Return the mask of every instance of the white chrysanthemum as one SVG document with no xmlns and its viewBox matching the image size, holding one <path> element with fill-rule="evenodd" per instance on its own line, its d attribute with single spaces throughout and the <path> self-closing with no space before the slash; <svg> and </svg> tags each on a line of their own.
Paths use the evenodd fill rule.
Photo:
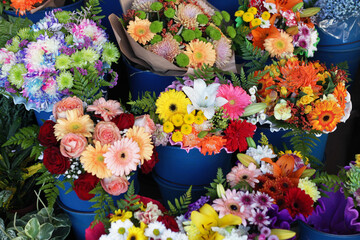
<svg viewBox="0 0 360 240">
<path fill-rule="evenodd" d="M 113 238 L 111 239 L 117 239 L 126 240 L 126 238 L 128 234 L 128 229 L 133 226 L 133 223 L 128 219 L 124 220 L 126 221 L 119 220 L 115 222 L 112 222 L 109 231 L 109 235 L 112 235 Z"/>
<path fill-rule="evenodd" d="M 171 229 L 166 229 L 161 236 L 160 240 L 161 239 L 162 240 L 175 239 L 177 240 L 181 238 L 181 235 L 177 233 L 170 230 Z M 186 237 L 186 235 L 184 236 Z M 184 238 L 186 239 L 188 238 Z"/>
<path fill-rule="evenodd" d="M 265 2 L 263 3 L 265 8 L 267 9 L 269 13 L 274 14 L 278 13 L 277 12 L 276 4 L 272 3 L 269 3 Z"/>
<path fill-rule="evenodd" d="M 180 232 L 185 233 L 185 230 L 183 226 L 183 222 L 186 221 L 185 218 L 185 216 L 183 215 L 179 215 L 181 216 L 177 216 L 175 219 L 176 221 Z"/>
<path fill-rule="evenodd" d="M 262 158 L 268 157 L 269 158 L 274 158 L 277 156 L 273 151 L 268 145 L 262 146 L 258 145 L 257 148 L 253 148 L 251 147 L 246 151 L 246 155 L 248 155 L 254 158 L 254 160 L 258 163 L 260 163 Z"/>
<path fill-rule="evenodd" d="M 150 223 L 146 229 L 145 230 L 144 235 L 149 238 L 158 239 L 166 229 L 166 227 L 163 223 L 156 221 L 151 223 Z"/>
<path fill-rule="evenodd" d="M 211 122 L 207 120 L 206 120 L 201 124 L 194 124 L 193 126 L 196 130 L 197 131 L 201 132 L 202 131 L 209 131 L 212 127 L 213 126 Z"/>
<path fill-rule="evenodd" d="M 262 161 L 261 164 L 261 165 L 260 169 L 263 174 L 269 173 L 270 174 L 274 173 L 273 172 L 273 166 L 270 164 Z"/>
<path fill-rule="evenodd" d="M 305 178 L 303 178 L 299 179 L 298 188 L 299 188 L 305 191 L 305 193 L 309 195 L 315 203 L 321 196 L 320 195 L 320 191 L 319 193 L 318 188 L 315 183 L 308 179 L 310 178 L 307 177 Z"/>
</svg>

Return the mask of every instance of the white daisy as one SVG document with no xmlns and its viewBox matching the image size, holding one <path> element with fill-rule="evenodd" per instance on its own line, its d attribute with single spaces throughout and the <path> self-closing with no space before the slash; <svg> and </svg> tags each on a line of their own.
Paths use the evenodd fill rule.
<svg viewBox="0 0 360 240">
<path fill-rule="evenodd" d="M 166 229 L 165 225 L 163 223 L 156 221 L 154 222 L 149 224 L 145 231 L 144 235 L 149 238 L 158 239 Z"/>
<path fill-rule="evenodd" d="M 133 223 L 128 219 L 123 222 L 122 220 L 115 221 L 117 222 L 112 222 L 109 231 L 109 236 L 110 234 L 113 238 L 110 239 L 115 239 L 126 240 L 126 238 L 128 234 L 128 229 L 133 226 Z"/>
</svg>

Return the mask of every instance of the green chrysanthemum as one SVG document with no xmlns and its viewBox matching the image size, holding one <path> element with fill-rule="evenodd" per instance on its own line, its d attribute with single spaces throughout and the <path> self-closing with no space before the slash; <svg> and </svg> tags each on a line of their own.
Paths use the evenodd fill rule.
<svg viewBox="0 0 360 240">
<path fill-rule="evenodd" d="M 18 52 L 20 50 L 19 46 L 20 42 L 20 38 L 17 36 L 12 38 L 12 43 L 10 44 L 6 44 L 6 46 L 5 46 L 7 50 L 14 52 Z"/>
<path fill-rule="evenodd" d="M 14 85 L 18 88 L 20 89 L 22 87 L 24 80 L 24 74 L 28 73 L 27 72 L 27 70 L 24 65 L 25 64 L 16 64 L 11 68 L 10 73 L 8 77 L 9 82 Z"/>
<path fill-rule="evenodd" d="M 73 44 L 73 36 L 71 35 L 67 35 L 65 38 L 65 42 L 70 45 Z"/>
<path fill-rule="evenodd" d="M 110 42 L 106 42 L 103 47 L 102 58 L 102 60 L 106 62 L 110 65 L 112 64 L 110 63 L 117 63 L 118 60 L 120 56 L 120 53 L 118 49 L 114 44 Z"/>
<path fill-rule="evenodd" d="M 66 71 L 65 72 L 61 72 L 59 75 L 56 79 L 59 89 L 60 90 L 62 90 L 68 88 L 68 89 L 72 87 L 73 85 L 73 80 L 74 80 L 73 76 L 70 72 Z"/>
<path fill-rule="evenodd" d="M 30 32 L 30 28 L 28 27 L 24 27 L 26 28 L 21 28 L 18 32 L 18 36 L 22 39 L 30 39 L 32 34 Z"/>
<path fill-rule="evenodd" d="M 100 58 L 100 56 L 94 49 L 89 48 L 81 50 L 84 60 L 90 63 L 93 63 Z"/>
<path fill-rule="evenodd" d="M 76 52 L 72 54 L 71 58 L 73 62 L 73 66 L 76 67 L 82 67 L 87 63 L 84 61 L 84 57 L 82 52 L 80 51 L 76 51 Z"/>
<path fill-rule="evenodd" d="M 68 23 L 70 19 L 70 15 L 69 13 L 71 12 L 67 11 L 60 11 L 55 13 L 55 17 L 59 20 L 60 23 Z"/>
<path fill-rule="evenodd" d="M 59 55 L 56 59 L 55 66 L 55 67 L 60 70 L 65 70 L 70 68 L 71 64 L 71 59 L 68 55 L 64 54 Z"/>
</svg>

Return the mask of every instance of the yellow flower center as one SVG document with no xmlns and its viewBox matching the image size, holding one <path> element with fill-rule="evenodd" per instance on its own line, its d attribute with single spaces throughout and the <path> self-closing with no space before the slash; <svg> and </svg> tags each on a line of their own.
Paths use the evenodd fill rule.
<svg viewBox="0 0 360 240">
<path fill-rule="evenodd" d="M 235 104 L 235 100 L 230 100 L 229 103 L 230 105 L 234 105 Z"/>
<path fill-rule="evenodd" d="M 144 28 L 137 28 L 136 31 L 137 34 L 140 35 L 140 36 L 145 34 L 146 32 Z"/>
<path fill-rule="evenodd" d="M 102 162 L 104 161 L 104 157 L 101 155 L 100 154 L 97 158 L 97 161 Z"/>
<path fill-rule="evenodd" d="M 275 46 L 279 49 L 284 49 L 285 45 L 283 41 L 279 40 L 280 41 L 276 41 Z"/>
<path fill-rule="evenodd" d="M 120 229 L 119 227 L 118 233 L 122 235 L 125 233 L 125 228 L 121 227 Z"/>
<path fill-rule="evenodd" d="M 197 60 L 201 60 L 203 58 L 203 54 L 200 52 L 196 52 L 194 55 Z"/>
<path fill-rule="evenodd" d="M 71 129 L 74 131 L 76 131 L 80 129 L 81 127 L 81 125 L 80 124 L 76 122 L 77 123 L 73 123 L 71 126 Z"/>
</svg>

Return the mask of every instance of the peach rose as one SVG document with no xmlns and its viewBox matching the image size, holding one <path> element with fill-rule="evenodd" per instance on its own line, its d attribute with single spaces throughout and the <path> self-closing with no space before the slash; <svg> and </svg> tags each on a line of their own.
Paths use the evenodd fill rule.
<svg viewBox="0 0 360 240">
<path fill-rule="evenodd" d="M 55 104 L 53 108 L 53 115 L 55 119 L 62 118 L 66 118 L 66 111 L 76 109 L 78 113 L 79 116 L 82 116 L 84 113 L 83 104 L 82 100 L 75 96 L 71 97 L 68 97 L 63 99 Z"/>
<path fill-rule="evenodd" d="M 150 115 L 146 114 L 145 115 L 139 116 L 135 118 L 135 122 L 134 125 L 136 126 L 143 127 L 145 128 L 145 132 L 147 132 L 152 135 L 156 129 L 154 121 L 150 118 Z"/>
<path fill-rule="evenodd" d="M 81 154 L 85 149 L 87 145 L 87 139 L 83 136 L 79 134 L 69 133 L 68 133 L 61 139 L 60 146 L 60 151 L 63 156 L 70 158 L 75 158 L 80 157 Z"/>
<path fill-rule="evenodd" d="M 111 144 L 116 141 L 121 139 L 121 136 L 120 131 L 116 125 L 112 122 L 107 122 L 101 121 L 95 126 L 94 135 L 93 134 L 94 140 L 100 141 L 99 142 L 103 145 L 107 144 Z"/>
<path fill-rule="evenodd" d="M 122 177 L 114 176 L 114 175 L 108 178 L 105 178 L 101 180 L 101 184 L 104 190 L 108 193 L 114 196 L 118 196 L 123 193 L 125 193 L 128 189 L 129 183 L 126 177 Z"/>
</svg>

